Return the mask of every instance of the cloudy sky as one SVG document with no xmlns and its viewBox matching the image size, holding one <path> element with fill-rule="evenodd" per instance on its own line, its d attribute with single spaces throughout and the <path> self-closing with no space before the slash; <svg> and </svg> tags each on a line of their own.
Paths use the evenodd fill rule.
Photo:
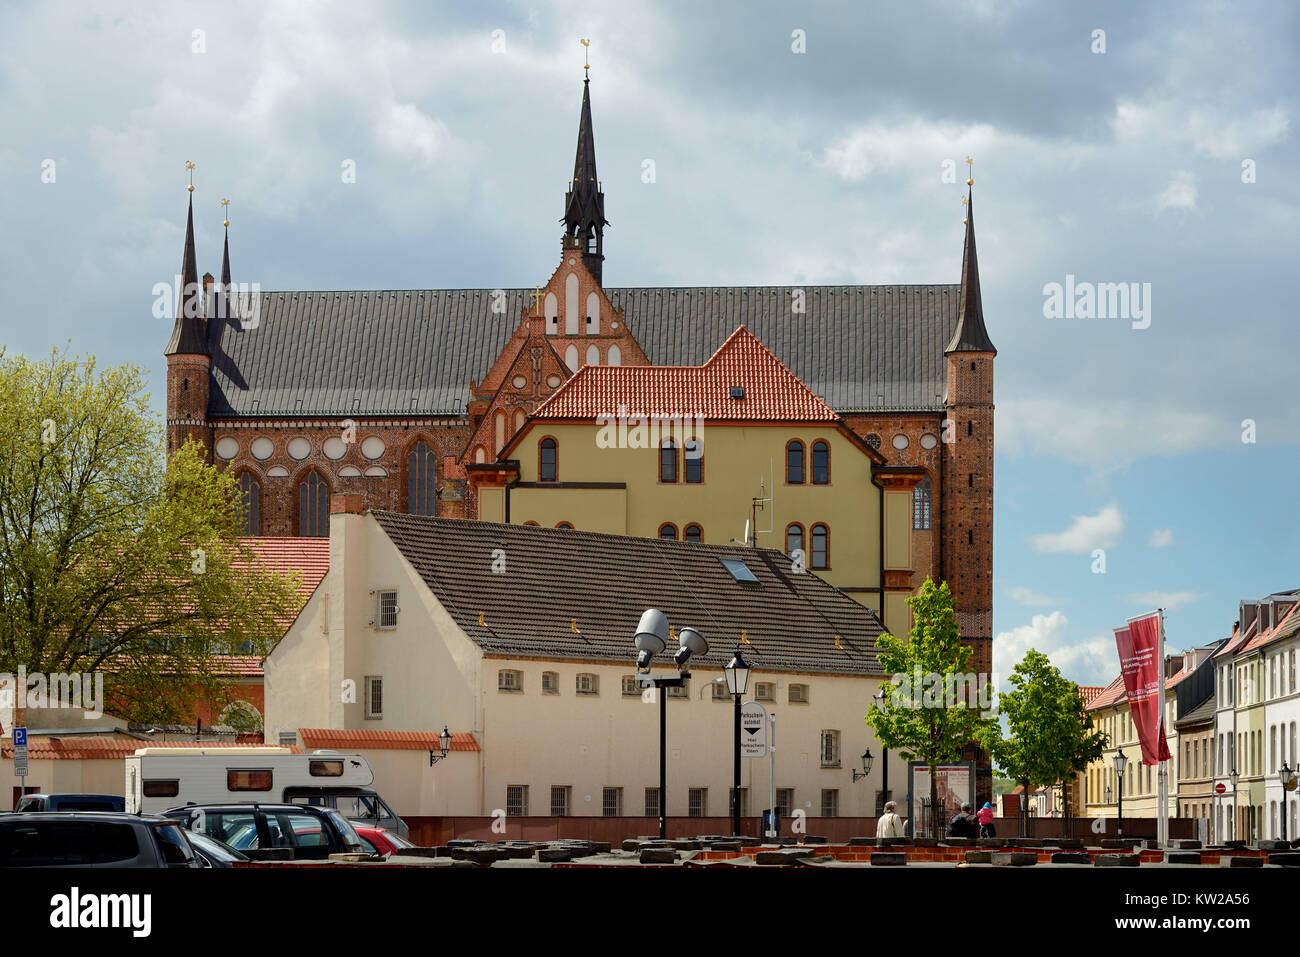
<svg viewBox="0 0 1300 957">
<path fill-rule="evenodd" d="M 10 350 L 41 355 L 58 346 L 149 369 L 160 413 L 167 323 L 152 317 L 152 288 L 178 272 L 189 159 L 193 161 L 200 270 L 220 271 L 221 197 L 229 196 L 234 278 L 273 290 L 533 286 L 552 272 L 580 102 L 583 36 L 589 38 L 598 163 L 607 198 L 606 283 L 617 285 L 957 282 L 961 253 L 961 186 L 965 155 L 974 155 L 985 318 L 998 349 L 995 568 L 996 668 L 1004 673 L 1033 645 L 1082 683 L 1106 683 L 1117 671 L 1111 626 L 1163 604 L 1171 646 L 1189 647 L 1227 635 L 1240 599 L 1300 585 L 1300 537 L 1291 511 L 1300 461 L 1295 280 L 1300 239 L 1300 165 L 1295 161 L 1300 14 L 1289 4 L 928 2 L 897 4 L 656 3 L 67 3 L 50 0 L 0 10 L 0 339 Z M 1127 317 L 1047 316 L 1045 285 L 1138 283 Z"/>
</svg>

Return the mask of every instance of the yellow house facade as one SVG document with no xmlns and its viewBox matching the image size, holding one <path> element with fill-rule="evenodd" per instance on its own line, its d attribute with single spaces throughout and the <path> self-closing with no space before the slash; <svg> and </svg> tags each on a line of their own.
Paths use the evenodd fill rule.
<svg viewBox="0 0 1300 957">
<path fill-rule="evenodd" d="M 470 468 L 483 520 L 720 545 L 745 543 L 786 553 L 789 574 L 812 571 L 881 615 L 888 630 L 906 635 L 911 623 L 906 602 L 913 565 L 912 532 L 915 487 L 924 474 L 917 468 L 891 467 L 742 325 L 702 367 L 584 367 L 526 421 L 493 465 Z"/>
</svg>

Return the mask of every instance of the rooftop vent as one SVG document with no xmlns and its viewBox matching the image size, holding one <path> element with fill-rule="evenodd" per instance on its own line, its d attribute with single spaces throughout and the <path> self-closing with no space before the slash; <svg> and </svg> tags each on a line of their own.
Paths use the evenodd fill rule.
<svg viewBox="0 0 1300 957">
<path fill-rule="evenodd" d="M 742 386 L 731 386 L 729 391 L 731 399 L 738 400 L 745 398 L 745 388 Z"/>
</svg>

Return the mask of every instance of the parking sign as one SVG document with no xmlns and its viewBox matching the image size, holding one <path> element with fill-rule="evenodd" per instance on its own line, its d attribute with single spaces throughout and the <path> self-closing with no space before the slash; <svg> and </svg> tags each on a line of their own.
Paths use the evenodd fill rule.
<svg viewBox="0 0 1300 957">
<path fill-rule="evenodd" d="M 24 779 L 28 773 L 28 758 L 27 731 L 25 727 L 19 728 L 15 727 L 13 731 L 14 753 L 14 775 Z"/>
</svg>

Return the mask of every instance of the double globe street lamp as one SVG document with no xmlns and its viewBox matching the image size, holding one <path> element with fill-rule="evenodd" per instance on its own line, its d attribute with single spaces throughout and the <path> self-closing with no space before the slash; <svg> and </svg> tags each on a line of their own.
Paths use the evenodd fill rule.
<svg viewBox="0 0 1300 957">
<path fill-rule="evenodd" d="M 690 660 L 694 656 L 707 654 L 709 646 L 701 633 L 694 628 L 684 627 L 677 632 L 679 647 L 673 658 L 677 668 L 677 674 L 652 674 L 650 670 L 654 656 L 664 651 L 671 633 L 666 616 L 658 610 L 648 609 L 642 614 L 634 640 L 636 652 L 637 681 L 642 685 L 656 688 L 660 707 L 659 736 L 660 740 L 658 814 L 660 839 L 666 839 L 666 696 L 662 689 L 685 686 L 690 676 Z"/>
</svg>

